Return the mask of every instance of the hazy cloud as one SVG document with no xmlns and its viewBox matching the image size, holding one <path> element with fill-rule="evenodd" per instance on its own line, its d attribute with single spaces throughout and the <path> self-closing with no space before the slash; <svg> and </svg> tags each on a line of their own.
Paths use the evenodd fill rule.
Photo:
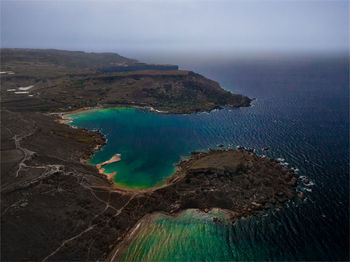
<svg viewBox="0 0 350 262">
<path fill-rule="evenodd" d="M 186 1 L 1 1 L 1 41 L 3 47 L 59 48 L 64 49 L 107 51 L 140 50 L 162 50 L 179 51 L 183 50 L 203 52 L 274 51 L 342 51 L 348 48 L 349 27 L 348 20 L 348 1 L 201 1 L 190 0 Z"/>
</svg>

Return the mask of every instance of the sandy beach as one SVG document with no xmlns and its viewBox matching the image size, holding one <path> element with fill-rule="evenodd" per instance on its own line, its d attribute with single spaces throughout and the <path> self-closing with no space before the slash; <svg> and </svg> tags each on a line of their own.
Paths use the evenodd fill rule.
<svg viewBox="0 0 350 262">
<path fill-rule="evenodd" d="M 101 109 L 101 107 L 86 107 L 82 108 L 71 111 L 56 113 L 54 113 L 52 114 L 59 115 L 60 118 L 57 121 L 62 124 L 68 124 L 71 120 L 72 119 L 68 116 L 67 115 L 79 113 L 87 111 L 90 111 L 96 109 Z"/>
<path fill-rule="evenodd" d="M 117 261 L 122 257 L 124 253 L 127 249 L 132 243 L 143 228 L 148 225 L 152 223 L 155 218 L 159 213 L 151 213 L 153 214 L 148 214 L 139 220 L 139 222 L 134 225 L 126 234 L 123 238 L 123 240 L 117 244 L 117 245 L 109 255 L 109 257 L 107 257 L 106 261 L 111 261 L 109 262 Z"/>
<path fill-rule="evenodd" d="M 62 124 L 68 124 L 71 120 L 71 119 L 67 117 L 61 116 L 62 117 L 57 120 L 57 121 Z"/>
<path fill-rule="evenodd" d="M 105 161 L 102 163 L 96 165 L 98 169 L 99 169 L 105 165 L 112 163 L 117 162 L 121 160 L 121 154 L 116 154 L 109 159 L 110 160 Z"/>
<path fill-rule="evenodd" d="M 102 107 L 98 106 L 94 107 L 85 107 L 77 109 L 72 111 L 65 112 L 62 114 L 66 115 L 79 113 L 87 111 L 90 111 L 96 109 L 102 109 Z"/>
</svg>

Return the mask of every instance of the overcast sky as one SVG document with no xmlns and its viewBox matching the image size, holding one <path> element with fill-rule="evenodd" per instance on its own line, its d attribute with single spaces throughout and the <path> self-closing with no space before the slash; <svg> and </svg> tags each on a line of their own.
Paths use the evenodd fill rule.
<svg viewBox="0 0 350 262">
<path fill-rule="evenodd" d="M 115 1 L 57 1 L 53 0 L 31 1 L 1 1 L 1 42 L 3 47 L 57 48 L 61 49 L 95 51 L 114 51 L 119 52 L 137 50 L 189 51 L 206 52 L 289 52 L 293 51 L 314 52 L 336 52 L 346 50 L 348 46 L 349 30 L 349 1 L 317 1 L 313 0 L 305 1 L 298 0 L 292 1 L 278 0 L 274 1 L 230 0 L 219 0 L 207 1 L 193 0 Z"/>
</svg>

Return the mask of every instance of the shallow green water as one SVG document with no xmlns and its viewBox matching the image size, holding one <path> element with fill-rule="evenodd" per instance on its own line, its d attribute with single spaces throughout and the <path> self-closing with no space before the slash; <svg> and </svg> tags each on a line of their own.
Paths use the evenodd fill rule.
<svg viewBox="0 0 350 262">
<path fill-rule="evenodd" d="M 292 259 L 292 256 L 282 256 L 278 253 L 278 249 L 261 239 L 252 243 L 250 238 L 244 235 L 256 234 L 256 228 L 249 228 L 252 219 L 242 220 L 233 225 L 227 220 L 223 214 L 214 212 L 208 214 L 191 209 L 187 210 L 175 219 L 161 215 L 157 215 L 153 221 L 148 225 L 141 229 L 136 238 L 120 259 L 120 261 L 242 261 L 263 260 L 272 255 L 276 260 Z M 214 217 L 219 218 L 220 222 L 213 222 Z M 273 230 L 273 226 L 271 223 L 269 230 Z"/>
<path fill-rule="evenodd" d="M 187 210 L 176 219 L 159 215 L 158 214 L 151 224 L 143 228 L 124 255 L 120 261 L 173 261 L 196 260 L 201 257 L 206 257 L 210 260 L 227 260 L 232 258 L 230 251 L 226 247 L 225 239 L 222 235 L 222 224 L 217 224 L 213 222 L 213 217 L 222 216 L 220 215 L 200 213 L 193 210 Z M 185 243 L 182 239 L 186 239 Z"/>
</svg>

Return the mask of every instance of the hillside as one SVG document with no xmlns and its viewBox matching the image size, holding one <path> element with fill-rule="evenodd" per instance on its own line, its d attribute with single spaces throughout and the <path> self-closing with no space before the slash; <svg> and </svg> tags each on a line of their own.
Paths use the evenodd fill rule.
<svg viewBox="0 0 350 262">
<path fill-rule="evenodd" d="M 249 106 L 251 100 L 245 96 L 233 94 L 222 89 L 218 83 L 193 72 L 177 70 L 166 70 L 174 66 L 166 65 L 147 65 L 113 54 L 104 53 L 100 54 L 52 50 L 8 49 L 2 49 L 1 78 L 2 84 L 1 91 L 3 107 L 16 111 L 35 111 L 48 112 L 67 111 L 84 107 L 93 107 L 97 106 L 110 107 L 123 105 L 130 106 L 148 106 L 172 113 L 188 113 L 211 110 L 223 106 L 231 106 L 236 107 Z M 127 72 L 115 72 L 117 63 L 123 63 L 138 67 L 137 71 Z M 98 67 L 104 70 L 109 67 L 109 73 L 99 71 Z M 156 68 L 156 70 L 140 70 L 143 68 Z M 33 86 L 29 89 L 24 89 L 29 86 Z M 162 66 L 164 70 L 159 70 Z"/>
</svg>

